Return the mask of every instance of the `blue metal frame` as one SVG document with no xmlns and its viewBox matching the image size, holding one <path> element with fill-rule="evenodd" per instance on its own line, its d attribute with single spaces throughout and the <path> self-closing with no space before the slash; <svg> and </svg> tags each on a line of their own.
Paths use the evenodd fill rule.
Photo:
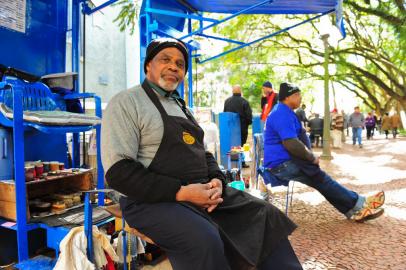
<svg viewBox="0 0 406 270">
<path fill-rule="evenodd" d="M 16 86 L 13 92 L 13 110 L 14 114 L 13 121 L 13 130 L 14 152 L 14 169 L 16 196 L 17 229 L 18 256 L 20 261 L 28 259 L 28 252 L 27 217 L 26 190 L 24 167 L 24 136 L 23 119 L 22 96 L 22 87 Z"/>
<path fill-rule="evenodd" d="M 195 35 L 199 36 L 204 37 L 217 40 L 233 43 L 241 45 L 246 44 L 245 42 L 238 41 L 230 39 L 220 37 L 204 34 L 199 34 L 199 33 Z"/>
<path fill-rule="evenodd" d="M 341 0 L 339 0 L 336 7 L 304 21 L 263 37 L 247 43 L 230 39 L 205 34 L 204 31 L 215 26 L 234 18 L 242 14 L 249 13 L 253 13 L 259 10 L 258 8 L 273 3 L 275 0 L 263 0 L 251 6 L 245 8 L 220 20 L 215 20 L 202 16 L 200 11 L 194 10 L 192 13 L 189 6 L 184 6 L 183 10 L 179 11 L 175 11 L 169 10 L 170 0 L 167 5 L 168 9 L 164 8 L 164 1 L 144 0 L 140 16 L 140 42 L 141 46 L 140 51 L 140 77 L 142 81 L 145 77 L 143 70 L 143 65 L 146 48 L 152 38 L 166 36 L 181 39 L 188 44 L 193 42 L 191 38 L 196 35 L 208 38 L 220 40 L 240 45 L 220 54 L 196 62 L 201 64 L 220 57 L 253 44 L 269 38 L 313 20 L 332 12 L 339 12 Z M 162 17 L 169 16 L 179 19 L 188 19 L 187 34 L 182 33 L 181 30 L 173 28 L 170 25 L 163 23 L 158 19 L 152 19 L 154 14 L 162 15 Z M 192 61 L 189 59 L 188 80 L 189 99 L 188 102 L 189 106 L 193 108 L 193 80 Z M 199 28 L 192 32 L 191 19 L 199 21 Z M 190 55 L 195 56 L 191 51 L 198 50 L 198 45 L 193 48 L 189 47 Z M 182 97 L 184 97 L 184 85 L 182 84 L 179 90 Z M 208 21 L 213 23 L 203 27 L 203 21 Z M 163 6 L 163 8 L 157 8 L 151 4 Z M 275 13 L 282 13 L 281 10 Z M 310 7 L 307 13 L 311 11 Z M 192 14 L 196 11 L 196 15 Z"/>
<path fill-rule="evenodd" d="M 123 270 L 127 270 L 128 266 L 127 265 L 127 252 L 128 254 L 127 247 L 127 233 L 125 229 L 125 223 L 124 214 L 122 217 L 122 232 L 123 242 L 122 240 L 123 246 Z"/>
<path fill-rule="evenodd" d="M 101 188 L 101 189 L 92 190 L 84 192 L 85 196 L 85 208 L 84 231 L 86 236 L 87 242 L 87 255 L 90 262 L 94 263 L 93 235 L 93 233 L 92 206 L 90 198 L 90 194 L 94 193 L 98 193 L 98 196 L 101 194 L 114 191 L 115 190 L 109 189 L 105 189 Z M 122 219 L 123 221 L 123 239 L 124 247 L 123 245 L 124 263 L 124 270 L 128 269 L 127 268 L 126 263 L 126 256 L 127 252 L 125 243 L 126 243 L 125 233 L 124 226 L 125 222 L 124 221 L 124 215 Z M 98 201 L 100 202 L 101 198 L 98 197 Z M 115 219 L 113 217 L 111 220 Z M 100 224 L 104 224 L 103 222 Z"/>
<path fill-rule="evenodd" d="M 180 39 L 184 39 L 192 36 L 198 33 L 202 33 L 203 31 L 208 29 L 225 22 L 234 18 L 238 16 L 256 8 L 257 7 L 273 2 L 273 0 L 266 0 L 264 1 L 263 1 L 250 7 L 243 9 L 242 10 L 231 15 L 223 19 L 204 27 L 190 33 L 186 35 L 181 37 Z"/>
<path fill-rule="evenodd" d="M 86 15 L 90 15 L 97 11 L 102 9 L 118 1 L 119 0 L 111 0 L 107 1 L 104 3 L 94 8 L 90 8 L 85 0 L 82 0 L 83 4 L 83 11 Z"/>
<path fill-rule="evenodd" d="M 193 15 L 170 11 L 152 8 L 145 8 L 145 11 L 148 12 L 158 14 L 167 15 L 182 18 L 189 19 L 193 19 L 197 20 L 213 22 L 214 23 L 218 23 L 219 21 L 219 20 L 211 18 L 204 17 L 200 15 Z"/>
<path fill-rule="evenodd" d="M 62 127 L 54 126 L 46 126 L 38 124 L 25 122 L 23 120 L 23 84 L 16 80 L 13 85 L 6 82 L 0 83 L 0 88 L 9 89 L 5 91 L 12 91 L 13 97 L 13 121 L 9 120 L 5 123 L 5 118 L 0 119 L 2 124 L 13 128 L 14 162 L 15 187 L 16 191 L 16 203 L 17 223 L 15 228 L 17 232 L 18 256 L 20 262 L 29 258 L 28 249 L 28 231 L 40 227 L 48 230 L 52 236 L 47 238 L 48 244 L 54 240 L 58 240 L 58 244 L 61 239 L 69 230 L 62 228 L 54 228 L 46 226 L 27 224 L 27 198 L 25 178 L 24 167 L 24 133 L 28 127 L 34 128 L 42 132 L 50 134 L 60 134 L 76 132 L 81 132 L 95 128 L 92 126 L 66 126 Z M 98 178 L 97 184 L 98 188 L 104 188 L 104 180 L 100 152 L 100 133 L 101 125 L 96 125 L 98 164 Z M 101 117 L 101 102 L 100 98 L 90 93 L 84 94 L 72 94 L 67 96 L 66 99 L 77 98 L 87 98 L 94 97 L 96 106 L 96 115 Z M 99 205 L 104 204 L 104 194 L 101 193 L 99 199 Z M 57 244 L 52 246 L 57 249 Z"/>
<path fill-rule="evenodd" d="M 93 241 L 92 226 L 93 226 L 92 221 L 92 208 L 90 200 L 90 193 L 85 193 L 85 220 L 84 229 L 87 240 L 87 256 L 89 260 L 93 263 L 94 263 Z"/>
<path fill-rule="evenodd" d="M 255 188 L 258 188 L 258 181 L 260 174 L 263 179 L 265 178 L 265 172 L 263 172 L 267 169 L 263 167 L 261 163 L 262 158 L 257 151 L 258 146 L 262 148 L 262 152 L 261 152 L 263 155 L 263 133 L 257 133 L 253 135 L 253 137 L 254 159 L 256 172 L 255 173 Z M 288 181 L 287 185 L 283 184 L 284 185 L 287 186 L 286 196 L 285 203 L 285 213 L 288 217 L 289 205 L 292 206 L 294 187 L 294 181 L 292 180 L 293 181 Z M 275 184 L 271 186 L 277 186 L 279 185 Z M 292 182 L 292 185 L 290 185 L 290 182 Z"/>
<path fill-rule="evenodd" d="M 334 12 L 334 10 L 330 10 L 326 12 L 325 12 L 313 17 L 299 23 L 297 23 L 289 27 L 280 30 L 273 33 L 260 38 L 250 42 L 246 43 L 219 54 L 206 59 L 202 61 L 199 61 L 199 63 L 204 63 L 215 59 L 223 56 L 227 54 L 231 53 L 235 51 L 251 45 L 253 44 L 269 38 L 277 35 L 281 33 L 289 31 L 291 29 L 299 26 L 306 23 L 319 18 L 327 14 Z"/>
<path fill-rule="evenodd" d="M 81 0 L 72 0 L 72 71 L 80 75 L 80 50 L 79 46 L 80 12 L 80 4 Z M 72 163 L 74 167 L 79 167 L 80 163 L 80 142 L 79 133 L 74 132 L 72 138 Z M 74 88 L 74 92 L 79 92 L 80 86 L 80 82 L 79 77 L 75 82 Z"/>
<path fill-rule="evenodd" d="M 101 155 L 101 125 L 97 125 L 96 128 L 96 136 L 97 158 L 97 188 L 99 189 L 103 189 L 104 187 L 104 172 L 102 164 Z M 95 112 L 98 117 L 102 118 L 101 98 L 96 96 L 95 99 L 96 108 Z M 104 193 L 99 193 L 98 196 L 99 200 L 98 201 L 98 205 L 100 206 L 104 205 Z"/>
</svg>

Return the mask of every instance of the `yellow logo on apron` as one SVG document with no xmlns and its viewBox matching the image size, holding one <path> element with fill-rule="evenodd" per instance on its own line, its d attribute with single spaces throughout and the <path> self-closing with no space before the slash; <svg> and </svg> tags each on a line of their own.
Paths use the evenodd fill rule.
<svg viewBox="0 0 406 270">
<path fill-rule="evenodd" d="M 183 140 L 185 143 L 190 145 L 195 143 L 195 139 L 191 134 L 187 132 L 183 132 Z"/>
</svg>

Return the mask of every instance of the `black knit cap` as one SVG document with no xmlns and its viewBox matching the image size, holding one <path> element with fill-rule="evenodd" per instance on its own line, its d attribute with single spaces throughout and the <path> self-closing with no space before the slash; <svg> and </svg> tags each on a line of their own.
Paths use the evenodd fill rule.
<svg viewBox="0 0 406 270">
<path fill-rule="evenodd" d="M 171 38 L 158 38 L 151 41 L 147 48 L 145 61 L 144 62 L 144 69 L 145 75 L 147 72 L 146 67 L 149 62 L 163 49 L 172 47 L 176 48 L 183 54 L 185 62 L 185 73 L 187 73 L 188 69 L 188 51 L 186 45 L 183 41 L 177 39 Z"/>
<path fill-rule="evenodd" d="M 285 100 L 284 99 L 297 92 L 300 92 L 300 89 L 296 86 L 290 83 L 285 82 L 280 84 L 279 99 L 281 101 Z"/>
<path fill-rule="evenodd" d="M 265 82 L 265 84 L 264 82 L 262 86 L 265 87 L 269 88 L 273 88 L 272 83 L 268 81 Z"/>
</svg>

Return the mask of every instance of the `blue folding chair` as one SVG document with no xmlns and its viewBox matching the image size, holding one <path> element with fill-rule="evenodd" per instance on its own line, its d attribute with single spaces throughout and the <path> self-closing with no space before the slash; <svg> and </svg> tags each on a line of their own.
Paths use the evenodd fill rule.
<svg viewBox="0 0 406 270">
<path fill-rule="evenodd" d="M 258 187 L 259 176 L 261 176 L 265 184 L 269 184 L 273 187 L 280 186 L 287 186 L 286 198 L 285 209 L 285 214 L 288 215 L 289 205 L 292 205 L 293 193 L 294 185 L 294 181 L 285 181 L 278 178 L 271 173 L 269 169 L 262 166 L 264 148 L 263 135 L 262 133 L 255 133 L 254 136 L 254 156 L 255 160 L 256 182 L 256 187 Z M 292 185 L 289 183 L 292 182 Z M 290 199 L 289 197 L 290 194 Z"/>
</svg>

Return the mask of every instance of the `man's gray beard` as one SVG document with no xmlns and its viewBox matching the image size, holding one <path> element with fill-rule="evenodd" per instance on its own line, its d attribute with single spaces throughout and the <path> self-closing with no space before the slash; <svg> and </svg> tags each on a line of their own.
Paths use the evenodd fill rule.
<svg viewBox="0 0 406 270">
<path fill-rule="evenodd" d="M 179 84 L 179 82 L 173 83 L 169 85 L 168 86 L 169 82 L 168 84 L 161 76 L 159 79 L 159 86 L 165 90 L 168 91 L 172 91 L 176 90 Z"/>
</svg>

